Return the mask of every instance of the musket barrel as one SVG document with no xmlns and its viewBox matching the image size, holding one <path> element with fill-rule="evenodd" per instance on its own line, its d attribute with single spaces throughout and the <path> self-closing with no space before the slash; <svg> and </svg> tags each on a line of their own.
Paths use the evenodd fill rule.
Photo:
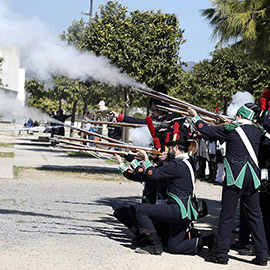
<svg viewBox="0 0 270 270">
<path fill-rule="evenodd" d="M 75 129 L 82 132 L 86 134 L 92 135 L 106 140 L 109 141 L 120 144 L 127 144 L 123 142 L 117 140 L 103 135 L 93 132 L 80 128 L 76 127 L 72 125 L 67 124 L 65 123 L 64 125 L 71 128 Z"/>
<path fill-rule="evenodd" d="M 156 90 L 149 88 L 147 88 L 146 91 L 149 91 L 157 95 L 160 95 L 170 100 L 172 100 L 176 102 L 179 102 L 184 105 L 188 107 L 192 107 L 193 109 L 198 110 L 204 111 L 211 114 L 215 114 L 213 113 L 208 111 L 202 108 L 197 106 L 184 101 L 178 99 L 174 97 L 168 95 L 164 93 L 156 91 Z M 136 88 L 139 90 L 141 89 Z M 135 89 L 135 88 L 136 87 L 132 88 Z"/>
<path fill-rule="evenodd" d="M 88 123 L 95 124 L 99 125 L 97 124 L 104 124 L 113 126 L 117 126 L 132 127 L 136 128 L 137 127 L 144 127 L 147 125 L 145 124 L 136 124 L 121 122 L 116 122 L 102 121 L 86 120 L 79 120 L 77 121 Z"/>
<path fill-rule="evenodd" d="M 130 152 L 118 151 L 114 150 L 110 150 L 98 148 L 84 146 L 76 143 L 66 142 L 65 143 L 69 146 L 61 145 L 61 147 L 70 149 L 79 150 L 95 152 L 98 152 L 112 154 L 117 154 L 121 156 L 123 156 L 127 155 L 127 153 L 137 157 L 139 155 L 136 153 Z"/>
<path fill-rule="evenodd" d="M 160 155 L 161 153 L 156 151 L 155 149 L 138 146 L 128 145 L 124 145 L 112 143 L 100 141 L 84 139 L 71 137 L 67 137 L 63 136 L 55 135 L 56 138 L 59 138 L 59 142 L 66 143 L 65 139 L 66 140 L 71 141 L 85 142 L 88 143 L 92 143 L 95 145 L 99 144 L 100 145 L 104 145 L 110 147 L 114 147 L 121 148 L 129 150 L 140 150 L 138 149 L 144 150 L 149 153 L 156 154 Z M 81 144 L 75 144 L 79 146 Z"/>
<path fill-rule="evenodd" d="M 183 110 L 174 109 L 169 107 L 158 105 L 157 106 L 158 108 L 166 110 L 170 112 L 173 112 L 181 114 L 187 116 L 189 116 L 189 113 Z M 216 121 L 216 119 L 202 116 L 202 119 L 206 121 L 211 123 L 212 122 Z"/>
<path fill-rule="evenodd" d="M 155 91 L 151 89 L 147 91 L 148 90 L 137 89 L 139 88 L 132 87 L 133 90 L 140 92 L 148 96 L 164 102 L 167 103 L 174 105 L 178 107 L 186 108 L 187 109 L 188 107 L 192 108 L 201 114 L 212 117 L 218 120 L 224 121 L 224 117 L 221 116 L 206 110 L 202 108 L 188 103 L 175 98 L 169 96 L 165 94 Z"/>
</svg>

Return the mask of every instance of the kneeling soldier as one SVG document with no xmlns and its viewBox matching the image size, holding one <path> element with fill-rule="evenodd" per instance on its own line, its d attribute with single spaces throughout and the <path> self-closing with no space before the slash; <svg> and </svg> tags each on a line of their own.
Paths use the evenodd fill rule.
<svg viewBox="0 0 270 270">
<path fill-rule="evenodd" d="M 154 205 L 148 204 L 138 204 L 130 207 L 134 209 L 129 212 L 140 233 L 140 235 L 133 239 L 133 244 L 137 244 L 136 252 L 141 253 L 148 253 L 157 255 L 161 255 L 163 251 L 162 243 L 158 236 L 153 222 L 158 221 L 164 222 L 169 224 L 169 235 L 167 247 L 170 253 L 181 254 L 188 254 L 192 255 L 201 250 L 204 245 L 211 249 L 213 245 L 213 235 L 206 237 L 189 239 L 185 239 L 187 229 L 192 220 L 196 220 L 198 215 L 192 201 L 194 191 L 195 179 L 194 172 L 191 159 L 188 154 L 189 143 L 184 134 L 180 132 L 179 134 L 168 133 L 167 137 L 168 155 L 169 161 L 161 167 L 155 167 L 148 159 L 146 152 L 142 150 L 138 151 L 144 159 L 145 173 L 150 181 L 162 180 L 167 181 L 168 191 L 168 195 L 166 203 Z"/>
</svg>

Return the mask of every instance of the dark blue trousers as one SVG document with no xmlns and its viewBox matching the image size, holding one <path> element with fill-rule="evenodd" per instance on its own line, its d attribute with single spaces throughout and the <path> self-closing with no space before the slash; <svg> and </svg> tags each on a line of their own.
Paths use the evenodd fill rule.
<svg viewBox="0 0 270 270">
<path fill-rule="evenodd" d="M 197 237 L 190 240 L 185 239 L 186 231 L 191 220 L 184 219 L 184 221 L 181 217 L 180 209 L 177 204 L 170 204 L 164 203 L 156 205 L 146 204 L 140 204 L 132 206 L 135 208 L 134 215 L 135 220 L 140 232 L 152 233 L 156 231 L 154 226 L 153 221 L 159 221 L 169 223 L 169 233 L 168 242 L 167 246 L 170 253 L 181 254 L 187 254 L 194 255 L 196 252 Z"/>
<path fill-rule="evenodd" d="M 255 190 L 252 178 L 249 169 L 247 169 L 242 189 L 241 190 L 237 188 L 224 186 L 222 194 L 221 210 L 220 217 L 218 232 L 217 237 L 217 241 L 216 256 L 223 258 L 228 258 L 228 253 L 230 249 L 230 237 L 231 233 L 236 210 L 239 199 L 241 198 L 241 202 L 246 215 L 248 226 L 250 230 L 255 250 L 256 255 L 258 258 L 263 260 L 268 258 L 267 251 L 267 244 L 265 235 L 264 224 L 263 224 L 259 201 L 259 194 L 257 190 Z"/>
<path fill-rule="evenodd" d="M 260 205 L 263 217 L 263 219 L 265 230 L 266 238 L 268 245 L 268 249 L 270 252 L 270 194 L 268 193 L 260 193 Z"/>
<path fill-rule="evenodd" d="M 242 200 L 240 200 L 240 214 L 239 219 L 240 223 L 239 224 L 240 228 L 239 233 L 239 240 L 242 244 L 246 245 L 249 244 L 250 238 L 250 231 L 248 225 L 248 223 L 244 207 L 243 206 Z"/>
</svg>

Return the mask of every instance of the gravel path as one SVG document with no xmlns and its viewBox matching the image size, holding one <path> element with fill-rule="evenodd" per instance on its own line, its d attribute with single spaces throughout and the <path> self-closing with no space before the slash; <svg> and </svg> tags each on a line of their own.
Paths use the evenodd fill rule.
<svg viewBox="0 0 270 270">
<path fill-rule="evenodd" d="M 195 256 L 173 255 L 166 253 L 159 256 L 136 254 L 130 244 L 131 234 L 112 216 L 113 208 L 140 200 L 142 184 L 125 181 L 121 176 L 110 174 L 105 175 L 105 179 L 114 179 L 114 181 L 104 181 L 104 175 L 81 173 L 70 173 L 32 169 L 22 169 L 16 179 L 1 179 L 0 200 L 0 209 L 1 229 L 0 238 L 1 248 L 0 259 L 1 263 L 0 269 L 22 270 L 27 269 L 57 270 L 109 269 L 125 270 L 130 269 L 225 269 L 262 269 L 249 263 L 252 258 L 238 255 L 234 251 L 230 252 L 231 258 L 227 267 L 204 262 L 203 256 Z M 204 182 L 197 182 L 197 196 L 207 199 L 210 212 L 208 216 L 199 220 L 195 225 L 204 234 L 212 228 L 216 229 L 220 204 L 221 187 Z"/>
</svg>

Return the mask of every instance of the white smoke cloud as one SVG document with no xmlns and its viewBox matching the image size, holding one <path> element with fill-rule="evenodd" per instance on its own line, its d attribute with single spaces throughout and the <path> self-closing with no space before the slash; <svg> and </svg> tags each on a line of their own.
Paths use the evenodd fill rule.
<svg viewBox="0 0 270 270">
<path fill-rule="evenodd" d="M 39 111 L 35 108 L 27 107 L 22 106 L 21 102 L 17 99 L 16 98 L 4 93 L 0 92 L 0 116 L 3 115 L 5 116 L 5 119 L 16 119 L 17 124 L 18 123 L 24 123 L 25 120 L 30 118 L 35 121 L 51 121 L 55 122 L 55 120 L 51 118 L 46 114 L 43 113 Z"/>
<path fill-rule="evenodd" d="M 245 91 L 246 92 L 238 92 L 232 96 L 232 103 L 228 106 L 227 113 L 228 116 L 234 116 L 239 108 L 240 107 L 244 104 L 247 103 L 251 102 L 254 103 L 254 98 L 250 93 Z"/>
<path fill-rule="evenodd" d="M 131 78 L 124 74 L 116 67 L 111 65 L 108 59 L 102 56 L 98 57 L 89 52 L 81 52 L 74 47 L 70 46 L 52 33 L 49 30 L 38 18 L 33 18 L 25 19 L 11 11 L 7 6 L 3 0 L 0 0 L 0 47 L 18 46 L 21 51 L 21 61 L 22 67 L 32 71 L 37 75 L 38 79 L 46 81 L 50 79 L 52 74 L 63 74 L 72 79 L 76 79 L 85 80 L 90 77 L 101 82 L 134 86 L 138 84 Z"/>
<path fill-rule="evenodd" d="M 133 145 L 145 147 L 149 147 L 152 142 L 152 138 L 150 133 L 148 127 L 142 127 L 138 128 L 132 129 L 130 131 L 130 135 L 132 142 Z"/>
</svg>

